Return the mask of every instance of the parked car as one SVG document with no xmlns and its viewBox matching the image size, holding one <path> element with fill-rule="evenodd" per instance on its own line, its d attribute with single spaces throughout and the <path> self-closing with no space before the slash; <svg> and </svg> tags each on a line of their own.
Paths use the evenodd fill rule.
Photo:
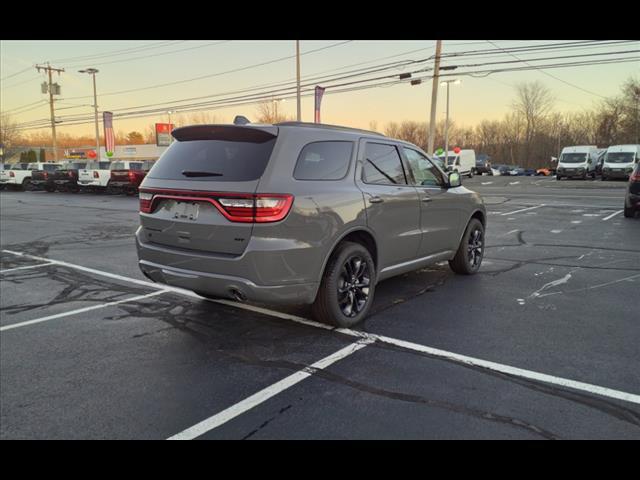
<svg viewBox="0 0 640 480">
<path fill-rule="evenodd" d="M 122 192 L 128 195 L 134 195 L 138 193 L 138 188 L 149 170 L 152 166 L 154 162 L 147 161 L 143 162 L 130 162 L 127 169 L 123 162 L 113 162 L 111 171 L 110 188 L 115 192 Z"/>
<path fill-rule="evenodd" d="M 449 151 L 447 155 L 441 153 L 440 158 L 443 163 L 446 161 L 446 166 L 448 171 L 455 171 L 472 179 L 476 163 L 475 150 L 464 149 L 466 150 L 460 150 L 458 154 L 453 151 Z"/>
<path fill-rule="evenodd" d="M 550 176 L 555 174 L 555 172 L 553 169 L 545 167 L 544 167 L 536 170 L 536 176 Z"/>
<path fill-rule="evenodd" d="M 640 212 L 640 163 L 637 163 L 629 179 L 629 183 L 625 199 L 624 214 L 625 217 L 630 218 L 634 217 L 636 213 Z"/>
<path fill-rule="evenodd" d="M 596 146 L 572 146 L 563 148 L 558 163 L 556 175 L 557 180 L 564 178 L 577 178 L 586 179 L 587 177 L 596 178 L 596 166 L 598 155 L 598 150 Z"/>
<path fill-rule="evenodd" d="M 608 148 L 604 158 L 601 180 L 606 180 L 612 178 L 621 178 L 625 179 L 629 178 L 633 171 L 635 164 L 640 160 L 640 145 L 615 145 Z"/>
<path fill-rule="evenodd" d="M 525 169 L 521 167 L 515 166 L 517 167 L 513 167 L 510 171 L 510 175 L 513 176 L 522 176 L 524 175 Z"/>
<path fill-rule="evenodd" d="M 523 175 L 528 176 L 535 176 L 536 174 L 536 170 L 531 168 L 527 168 L 529 169 L 524 169 Z"/>
<path fill-rule="evenodd" d="M 11 186 L 15 186 L 15 171 L 13 174 L 10 172 L 17 170 L 26 170 L 28 163 L 20 163 L 16 164 L 5 164 L 0 171 L 0 189 L 10 188 Z"/>
<path fill-rule="evenodd" d="M 55 171 L 53 176 L 54 188 L 52 191 L 58 190 L 59 191 L 65 191 L 73 193 L 78 193 L 80 189 L 78 185 L 79 171 L 86 168 L 87 162 L 85 161 L 80 161 L 78 162 L 70 162 L 62 166 L 62 168 Z"/>
<path fill-rule="evenodd" d="M 359 323 L 370 310 L 377 282 L 445 259 L 457 274 L 474 274 L 479 270 L 483 256 L 486 210 L 479 194 L 462 187 L 459 172 L 444 173 L 418 146 L 379 134 L 350 128 L 297 122 L 287 122 L 270 125 L 194 125 L 173 130 L 174 141 L 148 173 L 140 188 L 140 226 L 135 235 L 141 271 L 151 280 L 192 290 L 202 296 L 272 304 L 311 304 L 315 319 L 345 327 Z"/>
<path fill-rule="evenodd" d="M 31 188 L 35 190 L 40 190 L 55 191 L 55 185 L 53 180 L 55 173 L 63 164 L 57 163 L 44 163 L 40 169 L 33 169 L 31 172 L 31 178 L 30 180 Z M 32 168 L 35 164 L 30 164 L 28 168 Z"/>
<path fill-rule="evenodd" d="M 485 154 L 481 154 L 476 157 L 476 165 L 474 171 L 475 174 L 481 175 L 485 174 L 488 175 L 493 175 L 493 171 L 491 166 L 490 157 Z"/>
</svg>

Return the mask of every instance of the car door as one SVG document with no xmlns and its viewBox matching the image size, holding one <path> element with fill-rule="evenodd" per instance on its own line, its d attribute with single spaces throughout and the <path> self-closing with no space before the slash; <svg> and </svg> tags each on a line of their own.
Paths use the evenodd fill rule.
<svg viewBox="0 0 640 480">
<path fill-rule="evenodd" d="M 461 196 L 453 189 L 449 190 L 444 173 L 433 164 L 427 156 L 415 149 L 403 146 L 401 150 L 407 166 L 409 183 L 415 185 L 419 194 L 421 211 L 420 218 L 421 241 L 418 256 L 423 257 L 456 250 L 458 245 L 464 212 Z"/>
<path fill-rule="evenodd" d="M 397 146 L 391 142 L 367 140 L 363 139 L 360 143 L 359 154 L 359 167 L 356 173 L 356 183 L 363 192 L 367 217 L 367 225 L 374 233 L 378 247 L 378 271 L 416 258 L 421 239 L 420 222 L 420 205 L 416 188 L 408 184 L 402 160 Z"/>
</svg>

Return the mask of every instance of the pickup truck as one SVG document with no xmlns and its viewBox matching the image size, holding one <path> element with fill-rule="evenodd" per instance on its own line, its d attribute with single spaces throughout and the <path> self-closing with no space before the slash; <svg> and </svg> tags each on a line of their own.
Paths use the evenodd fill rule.
<svg viewBox="0 0 640 480">
<path fill-rule="evenodd" d="M 14 176 L 10 175 L 12 170 L 26 170 L 28 163 L 23 163 L 21 164 L 7 164 L 3 165 L 0 169 L 0 189 L 8 188 L 15 185 Z"/>
<path fill-rule="evenodd" d="M 91 161 L 86 164 L 85 168 L 78 170 L 78 179 L 77 184 L 80 189 L 97 191 L 102 190 L 106 190 L 109 184 L 110 178 L 110 168 L 111 162 L 107 161 Z"/>
<path fill-rule="evenodd" d="M 52 163 L 44 163 L 41 169 L 33 169 L 31 172 L 31 181 L 30 179 L 31 189 L 38 190 L 43 189 L 49 191 L 55 191 L 53 180 L 55 173 L 58 169 L 62 167 L 62 164 Z M 29 164 L 30 168 L 36 164 Z"/>
<path fill-rule="evenodd" d="M 17 189 L 28 190 L 32 188 L 31 180 L 33 171 L 36 170 L 54 169 L 61 164 L 38 162 L 26 164 L 24 163 L 19 163 L 12 165 L 10 169 L 3 171 L 0 177 L 0 184 Z"/>
<path fill-rule="evenodd" d="M 137 194 L 139 186 L 154 163 L 150 161 L 138 162 L 129 162 L 128 169 L 125 166 L 124 162 L 117 161 L 112 163 L 111 177 L 110 182 L 110 188 L 115 192 L 122 192 L 129 196 Z"/>
<path fill-rule="evenodd" d="M 49 175 L 50 183 L 44 189 L 49 192 L 60 191 L 67 191 L 73 193 L 77 193 L 79 190 L 78 183 L 78 170 L 86 168 L 86 162 L 67 162 L 59 169 L 53 172 L 53 175 Z"/>
</svg>

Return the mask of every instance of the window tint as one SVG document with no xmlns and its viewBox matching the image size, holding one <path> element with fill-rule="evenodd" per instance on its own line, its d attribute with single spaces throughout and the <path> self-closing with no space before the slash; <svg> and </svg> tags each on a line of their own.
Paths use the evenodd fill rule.
<svg viewBox="0 0 640 480">
<path fill-rule="evenodd" d="M 441 173 L 430 160 L 419 152 L 413 149 L 403 148 L 404 155 L 406 157 L 414 177 L 416 185 L 427 186 L 433 186 L 440 187 L 445 185 L 444 180 Z"/>
<path fill-rule="evenodd" d="M 129 165 L 129 169 L 132 170 L 141 170 L 142 168 L 142 163 L 138 162 L 131 162 Z"/>
<path fill-rule="evenodd" d="M 58 169 L 60 165 L 56 164 L 44 164 L 43 166 L 43 170 L 48 171 L 54 171 Z"/>
<path fill-rule="evenodd" d="M 261 136 L 257 138 L 247 137 L 247 141 L 237 140 L 192 140 L 174 141 L 160 157 L 148 174 L 150 178 L 167 179 L 193 180 L 200 181 L 204 180 L 227 181 L 245 181 L 256 180 L 262 176 L 271 155 L 276 138 Z M 218 174 L 215 176 L 186 176 L 181 173 L 185 171 Z"/>
<path fill-rule="evenodd" d="M 112 164 L 111 162 L 110 169 L 113 170 L 123 170 L 125 169 L 125 165 L 124 162 L 113 162 Z"/>
<path fill-rule="evenodd" d="M 310 143 L 303 148 L 299 156 L 294 172 L 294 178 L 300 180 L 337 180 L 343 177 L 347 173 L 353 149 L 353 143 L 344 141 L 327 141 Z"/>
<path fill-rule="evenodd" d="M 367 143 L 365 153 L 365 157 L 363 171 L 363 180 L 365 183 L 378 184 L 406 184 L 406 181 L 399 154 L 395 146 L 373 143 Z"/>
</svg>

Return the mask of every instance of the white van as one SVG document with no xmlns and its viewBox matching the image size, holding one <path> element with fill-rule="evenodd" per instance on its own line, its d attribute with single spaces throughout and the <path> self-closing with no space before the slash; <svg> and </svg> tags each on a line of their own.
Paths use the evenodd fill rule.
<svg viewBox="0 0 640 480">
<path fill-rule="evenodd" d="M 597 146 L 571 146 L 563 148 L 558 163 L 556 177 L 558 181 L 564 178 L 571 178 L 575 177 L 585 179 L 589 176 L 594 179 L 596 175 L 596 167 L 598 156 L 598 150 Z"/>
<path fill-rule="evenodd" d="M 476 166 L 476 158 L 475 151 L 470 149 L 462 150 L 457 154 L 453 151 L 449 151 L 446 159 L 447 163 L 444 167 L 451 171 L 456 171 L 461 175 L 468 175 L 471 179 L 473 176 L 473 171 Z M 445 159 L 445 155 L 444 153 L 439 156 L 444 165 Z"/>
<path fill-rule="evenodd" d="M 618 145 L 609 147 L 605 155 L 602 170 L 602 181 L 611 178 L 621 178 L 628 179 L 636 163 L 640 162 L 640 145 L 631 145 Z"/>
</svg>

